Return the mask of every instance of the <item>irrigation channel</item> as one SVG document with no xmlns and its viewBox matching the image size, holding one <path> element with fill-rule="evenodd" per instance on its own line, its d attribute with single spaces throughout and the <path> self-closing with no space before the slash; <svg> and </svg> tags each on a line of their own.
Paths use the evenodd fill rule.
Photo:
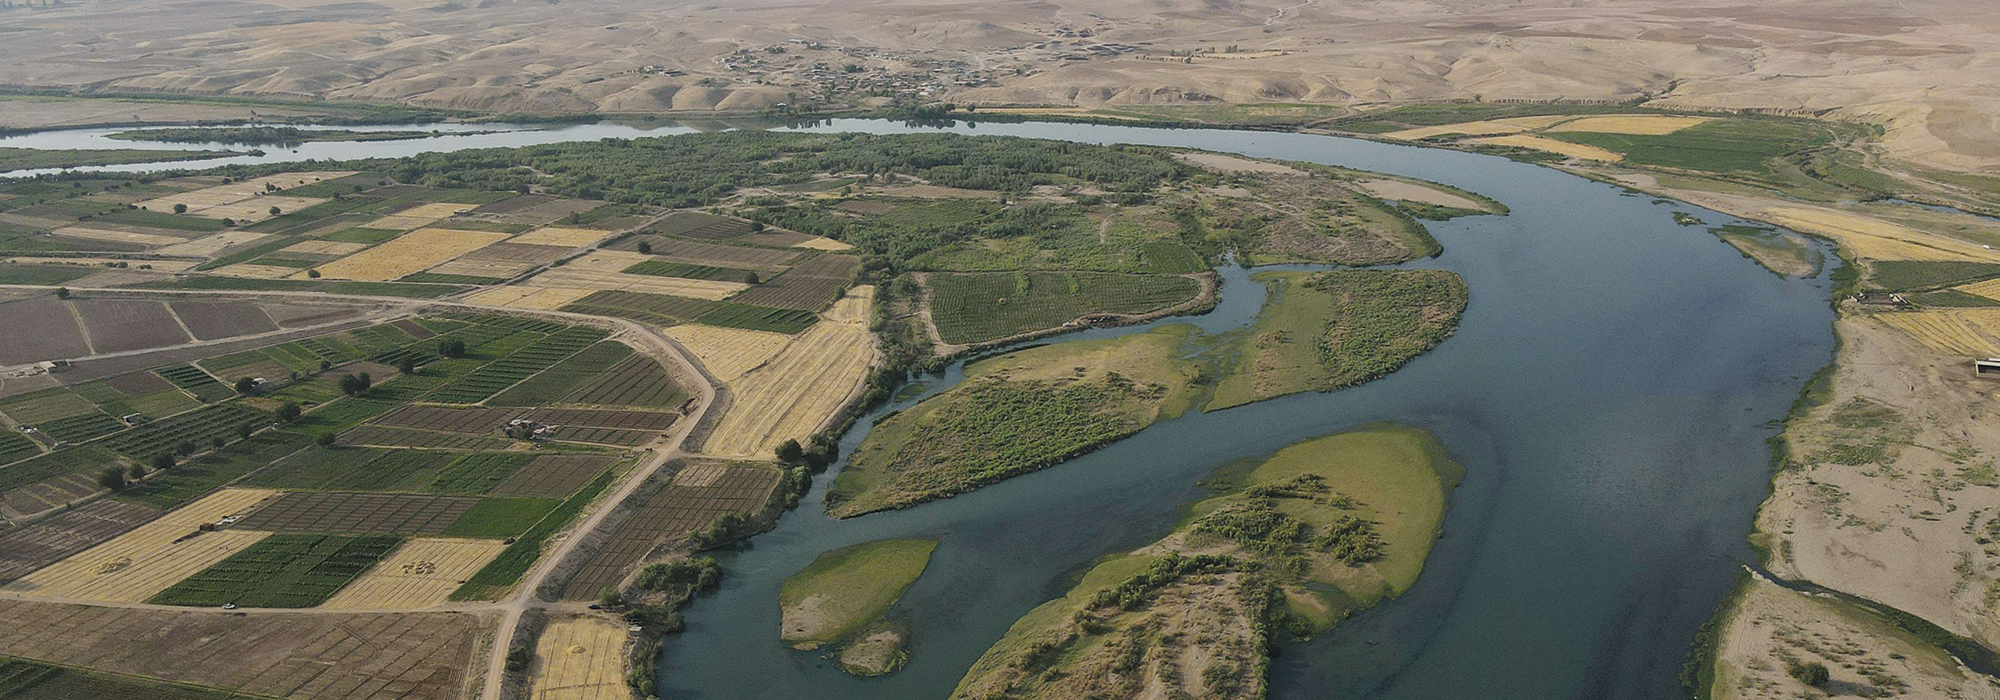
<svg viewBox="0 0 2000 700">
<path fill-rule="evenodd" d="M 1415 589 L 1308 643 L 1279 643 L 1270 682 L 1274 698 L 1684 698 L 1676 677 L 1697 633 L 1752 553 L 1743 539 L 1770 482 L 1768 438 L 1809 375 L 1829 361 L 1833 347 L 1827 279 L 1785 279 L 1764 270 L 1701 228 L 1675 225 L 1671 212 L 1687 210 L 1714 224 L 1736 220 L 1543 168 L 1487 156 L 1308 134 L 1031 123 L 918 127 L 890 121 L 832 120 L 807 130 L 889 133 L 936 129 L 1093 142 L 1171 145 L 1340 165 L 1449 183 L 1506 202 L 1513 214 L 1428 224 L 1446 252 L 1408 266 L 1455 270 L 1471 288 L 1471 303 L 1454 338 L 1385 379 L 1335 393 L 1302 395 L 1165 422 L 1101 451 L 949 500 L 842 521 L 827 519 L 818 502 L 833 472 L 816 479 L 814 496 L 741 551 L 725 554 L 726 582 L 687 609 L 688 629 L 665 641 L 661 695 L 691 698 L 946 698 L 966 668 L 1024 612 L 1060 594 L 1095 558 L 1150 543 L 1169 531 L 1185 505 L 1206 493 L 1197 483 L 1227 461 L 1266 454 L 1298 441 L 1380 421 L 1400 421 L 1434 431 L 1468 472 L 1451 501 L 1443 535 Z M 909 666 L 885 679 L 851 679 L 820 653 L 791 651 L 779 643 L 777 593 L 782 581 L 825 550 L 904 535 L 941 538 L 930 566 L 898 608 L 911 634 Z M 407 155 L 415 152 L 686 132 L 690 129 L 592 125 L 398 141 L 312 144 L 240 162 Z M 1262 289 L 1244 269 L 1229 268 L 1218 309 L 1187 321 L 1215 333 L 1247 325 L 1261 305 Z M 0 139 L 0 146 L 79 147 L 111 130 L 73 130 Z M 1142 331 L 1140 327 L 1091 331 L 1057 340 Z M 850 452 L 871 424 L 866 418 L 844 440 Z M 107 169 L 171 169 L 216 164 L 195 162 Z M 936 392 L 957 379 L 956 369 L 928 390 Z"/>
</svg>

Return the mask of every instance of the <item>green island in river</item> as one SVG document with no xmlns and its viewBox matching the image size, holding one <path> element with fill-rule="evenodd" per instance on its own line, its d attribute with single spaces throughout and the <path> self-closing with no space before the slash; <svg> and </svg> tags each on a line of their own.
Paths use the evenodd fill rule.
<svg viewBox="0 0 2000 700">
<path fill-rule="evenodd" d="M 838 663 L 843 670 L 857 676 L 883 675 L 900 668 L 908 656 L 903 649 L 908 634 L 889 615 L 891 609 L 925 570 L 937 540 L 920 538 L 874 541 L 822 553 L 812 564 L 787 579 L 780 593 L 782 639 L 793 648 L 809 650 L 836 645 Z"/>
<path fill-rule="evenodd" d="M 1431 434 L 1409 426 L 1379 425 L 1296 443 L 1263 460 L 1243 460 L 1220 468 L 1211 484 L 1217 494 L 1193 504 L 1181 525 L 1156 543 L 1097 562 L 1064 596 L 1029 611 L 969 670 L 952 699 L 1126 697 L 1262 698 L 1273 628 L 1304 637 L 1329 629 L 1352 613 L 1406 592 L 1417 578 L 1440 529 L 1448 494 L 1464 473 Z"/>
</svg>

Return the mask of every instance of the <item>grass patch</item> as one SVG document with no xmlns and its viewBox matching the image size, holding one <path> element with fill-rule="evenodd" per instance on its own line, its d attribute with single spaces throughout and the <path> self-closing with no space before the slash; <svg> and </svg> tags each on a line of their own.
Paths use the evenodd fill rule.
<svg viewBox="0 0 2000 700">
<path fill-rule="evenodd" d="M 0 264 L 0 284 L 31 285 L 41 285 L 45 286 L 60 285 L 91 274 L 99 270 L 93 268 L 74 265 L 44 265 Z"/>
<path fill-rule="evenodd" d="M 913 538 L 875 541 L 823 552 L 808 566 L 785 580 L 778 599 L 785 618 L 781 625 L 783 641 L 797 649 L 812 649 L 849 640 L 857 633 L 880 620 L 922 574 L 937 543 L 935 539 Z"/>
<path fill-rule="evenodd" d="M 1951 286 L 2000 276 L 2000 264 L 1980 262 L 1954 261 L 1872 261 L 1868 263 L 1871 272 L 1867 281 L 1869 287 L 1890 291 L 1904 291 Z"/>
<path fill-rule="evenodd" d="M 40 149 L 0 147 L 0 172 L 30 169 L 67 168 L 137 163 L 166 162 L 217 158 L 236 154 L 235 152 L 212 150 L 188 151 L 149 149 Z"/>
<path fill-rule="evenodd" d="M 1095 314 L 1144 314 L 1191 300 L 1201 291 L 1198 283 L 1188 278 L 1100 273 L 1020 272 L 983 274 L 935 273 L 929 277 L 932 316 L 942 339 L 948 343 L 963 344 L 983 342 L 1034 331 L 1058 327 L 1078 318 Z"/>
<path fill-rule="evenodd" d="M 450 525 L 440 536 L 447 537 L 502 539 L 518 535 L 528 530 L 561 504 L 561 500 L 542 498 L 487 498 L 481 500 Z"/>
<path fill-rule="evenodd" d="M 216 606 L 232 603 L 241 607 L 296 608 L 312 607 L 322 603 L 379 560 L 402 541 L 398 536 L 272 535 L 155 595 L 148 603 L 189 606 Z"/>
</svg>

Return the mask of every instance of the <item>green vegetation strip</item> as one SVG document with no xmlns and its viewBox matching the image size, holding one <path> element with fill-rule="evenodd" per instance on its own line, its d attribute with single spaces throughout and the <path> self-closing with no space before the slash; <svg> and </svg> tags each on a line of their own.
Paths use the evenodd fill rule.
<svg viewBox="0 0 2000 700">
<path fill-rule="evenodd" d="M 232 604 L 245 607 L 301 608 L 319 605 L 383 557 L 402 540 L 395 536 L 271 535 L 270 536 L 159 593 L 148 601 L 159 605 L 214 606 Z"/>
<path fill-rule="evenodd" d="M 192 151 L 147 149 L 40 149 L 0 147 L 0 172 L 31 169 L 64 168 L 140 163 L 182 161 L 224 157 L 239 154 L 231 151 L 205 150 Z"/>
<path fill-rule="evenodd" d="M 615 469 L 606 471 L 545 515 L 532 527 L 523 533 L 497 557 L 477 572 L 448 597 L 454 601 L 492 599 L 502 595 L 519 580 L 539 557 L 544 543 L 579 515 L 597 495 L 610 485 L 617 473 Z"/>
<path fill-rule="evenodd" d="M 935 273 L 929 277 L 932 317 L 943 342 L 958 344 L 978 343 L 1056 327 L 1082 317 L 1098 314 L 1140 315 L 1190 301 L 1200 292 L 1200 285 L 1192 279 L 1177 277 L 1070 272 L 1018 272 L 981 274 Z"/>
</svg>

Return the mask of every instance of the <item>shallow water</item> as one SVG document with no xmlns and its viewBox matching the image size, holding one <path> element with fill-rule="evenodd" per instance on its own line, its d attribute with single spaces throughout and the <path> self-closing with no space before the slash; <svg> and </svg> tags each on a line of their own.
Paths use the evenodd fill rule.
<svg viewBox="0 0 2000 700">
<path fill-rule="evenodd" d="M 1456 270 L 1470 285 L 1471 303 L 1455 337 L 1388 378 L 1341 392 L 1297 396 L 1166 422 L 1097 453 L 949 500 L 845 521 L 827 520 L 818 501 L 831 474 L 817 478 L 813 497 L 743 551 L 726 555 L 726 583 L 687 609 L 688 631 L 667 639 L 662 659 L 662 696 L 691 698 L 943 698 L 969 665 L 1022 613 L 1059 594 L 1092 559 L 1152 542 L 1171 528 L 1181 505 L 1204 494 L 1195 483 L 1223 463 L 1367 423 L 1392 419 L 1432 429 L 1467 469 L 1425 573 L 1414 590 L 1307 644 L 1282 644 L 1271 677 L 1276 698 L 1683 698 L 1675 677 L 1697 630 L 1726 592 L 1739 561 L 1753 558 L 1743 539 L 1769 484 L 1767 438 L 1808 375 L 1829 361 L 1832 345 L 1827 283 L 1772 276 L 1702 229 L 1673 224 L 1671 211 L 1697 211 L 1547 169 L 1485 156 L 1314 135 L 1029 123 L 951 127 L 963 133 L 1185 146 L 1383 171 L 1444 182 L 1506 202 L 1514 214 L 1428 224 L 1446 253 L 1408 266 Z M 910 666 L 886 679 L 850 679 L 820 654 L 790 651 L 779 644 L 776 592 L 783 579 L 829 548 L 906 534 L 941 537 L 930 568 L 901 606 L 913 635 Z M 425 151 L 676 133 L 693 129 L 592 125 L 386 142 L 309 144 L 256 161 L 408 155 Z M 1232 267 L 1217 311 L 1190 321 L 1213 333 L 1244 325 L 1255 316 L 1262 289 Z M 0 146 L 76 147 L 102 135 L 73 130 L 0 139 Z M 921 129 L 894 121 L 835 120 L 812 129 L 890 133 Z M 1089 331 L 1063 339 L 1137 332 L 1137 327 Z M 200 162 L 112 168 L 136 171 L 190 167 Z M 865 422 L 845 439 L 850 450 L 865 434 Z M 956 370 L 926 392 L 949 387 Z M 1712 224 L 1735 220 L 1699 211 Z"/>
</svg>

